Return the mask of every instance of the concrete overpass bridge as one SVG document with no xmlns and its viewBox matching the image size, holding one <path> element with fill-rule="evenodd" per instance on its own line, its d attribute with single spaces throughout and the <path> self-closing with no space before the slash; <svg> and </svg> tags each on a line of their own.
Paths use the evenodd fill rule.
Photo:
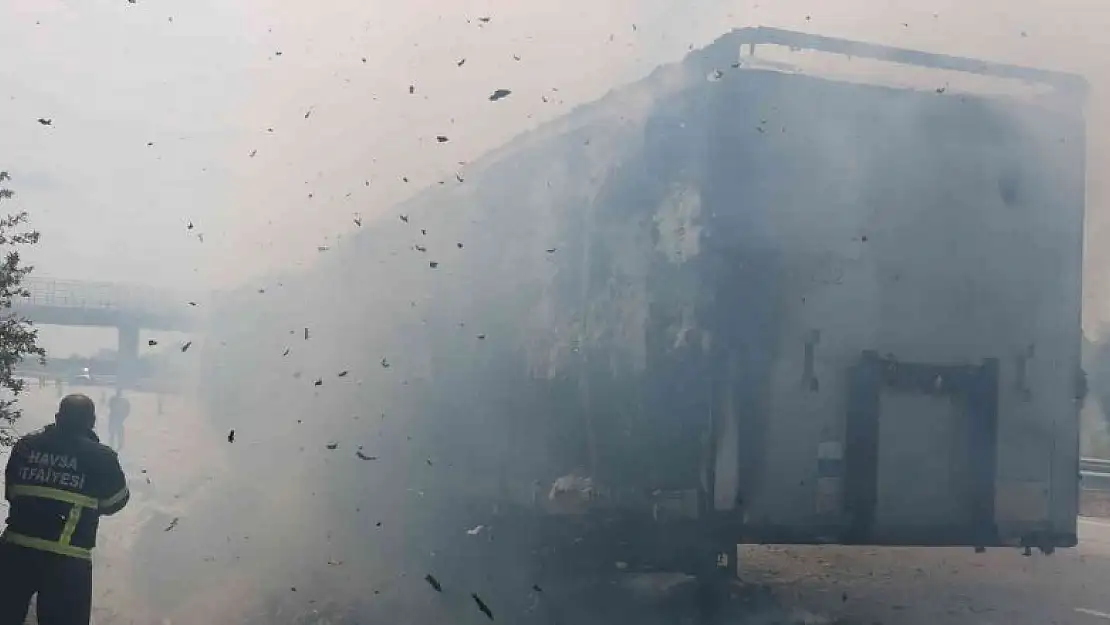
<svg viewBox="0 0 1110 625">
<path fill-rule="evenodd" d="M 185 301 L 157 288 L 101 282 L 87 282 L 35 277 L 28 277 L 22 283 L 29 296 L 13 298 L 12 310 L 37 324 L 96 327 L 115 327 L 118 331 L 119 383 L 128 387 L 134 381 L 139 347 L 139 334 L 141 329 L 187 332 L 198 328 L 200 320 L 194 309 Z"/>
</svg>

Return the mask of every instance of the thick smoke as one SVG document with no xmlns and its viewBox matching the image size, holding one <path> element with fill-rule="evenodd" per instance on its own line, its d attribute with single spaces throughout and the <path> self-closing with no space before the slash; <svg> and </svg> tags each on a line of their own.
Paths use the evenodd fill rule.
<svg viewBox="0 0 1110 625">
<path fill-rule="evenodd" d="M 304 271 L 273 276 L 216 301 L 205 353 L 203 392 L 213 424 L 236 433 L 227 469 L 173 539 L 220 551 L 226 564 L 214 574 L 188 563 L 154 534 L 141 550 L 164 577 L 151 576 L 148 597 L 177 623 L 232 619 L 281 622 L 292 614 L 322 614 L 331 620 L 387 618 L 402 610 L 413 618 L 483 619 L 469 595 L 476 592 L 498 614 L 540 619 L 539 592 L 583 548 L 608 553 L 613 563 L 635 558 L 635 549 L 621 544 L 578 544 L 573 524 L 543 536 L 514 522 L 514 514 L 548 498 L 555 479 L 574 472 L 594 478 L 597 489 L 684 489 L 710 480 L 702 462 L 719 400 L 732 403 L 744 428 L 734 497 L 768 524 L 813 504 L 801 457 L 762 458 L 764 447 L 807 455 L 841 423 L 797 420 L 789 427 L 764 421 L 774 367 L 798 367 L 806 337 L 791 331 L 850 313 L 873 321 L 823 329 L 830 338 L 863 327 L 875 345 L 917 359 L 946 361 L 977 340 L 976 354 L 990 355 L 1008 322 L 1029 322 L 1000 308 L 951 343 L 907 344 L 892 319 L 930 324 L 938 308 L 967 305 L 958 298 L 983 289 L 1016 311 L 1026 304 L 1025 279 L 1046 267 L 999 268 L 986 280 L 958 292 L 946 288 L 972 265 L 990 264 L 990 248 L 965 258 L 952 253 L 975 249 L 944 230 L 965 205 L 931 184 L 960 158 L 1000 168 L 968 176 L 969 194 L 991 201 L 991 210 L 1014 210 L 1053 191 L 1021 166 L 1076 162 L 1066 147 L 1058 160 L 1044 157 L 1045 141 L 1030 138 L 1028 161 L 1010 162 L 1016 147 L 993 142 L 1024 122 L 990 101 L 934 91 L 837 90 L 822 79 L 759 70 L 727 40 L 518 139 L 466 168 L 465 183 L 434 186 L 331 249 Z M 932 267 L 936 290 L 909 305 L 895 285 L 900 265 Z M 966 154 L 936 133 L 981 133 L 992 154 Z M 951 243 L 907 260 L 911 230 Z M 859 302 L 835 297 L 851 281 L 889 285 Z M 836 403 L 837 373 L 819 368 L 809 384 L 826 384 Z M 810 388 L 780 395 L 800 397 L 778 410 L 806 411 Z M 1048 108 L 1019 108 L 1020 115 L 1047 114 Z M 440 594 L 423 578 L 430 574 L 443 586 Z M 820 347 L 839 359 L 835 342 Z"/>
<path fill-rule="evenodd" d="M 1106 11 L 1078 1 L 711 2 L 692 5 L 658 0 L 405 2 L 52 2 L 17 0 L 0 10 L 0 48 L 21 62 L 0 72 L 14 94 L 2 104 L 8 119 L 58 118 L 50 132 L 32 122 L 4 129 L 12 168 L 35 170 L 19 193 L 46 234 L 38 269 L 64 277 L 210 283 L 223 291 L 200 305 L 211 325 L 194 346 L 204 429 L 181 423 L 183 485 L 134 485 L 176 495 L 165 507 L 133 507 L 127 520 L 107 524 L 99 604 L 136 622 L 485 622 L 472 592 L 502 621 L 635 620 L 593 580 L 576 589 L 561 572 L 588 554 L 607 568 L 636 562 L 642 543 L 673 546 L 669 570 L 687 570 L 693 547 L 657 534 L 585 540 L 574 520 L 539 530 L 511 519 L 523 509 L 550 503 L 558 481 L 630 498 L 716 483 L 715 506 L 744 510 L 747 522 L 774 526 L 837 501 L 812 482 L 816 453 L 841 433 L 847 356 L 862 344 L 915 361 L 998 355 L 1007 373 L 1008 453 L 998 460 L 1002 477 L 1017 479 L 1042 457 L 1044 430 L 1029 415 L 1058 409 L 1072 379 L 1070 338 L 1011 348 L 1000 343 L 1013 331 L 1052 334 L 1080 279 L 1052 249 L 1074 249 L 1072 222 L 1029 210 L 1039 204 L 1078 205 L 1085 151 L 1095 172 L 1106 162 Z M 760 24 L 964 56 L 1077 72 L 1092 80 L 1089 139 L 1068 107 L 1027 85 L 761 47 L 753 60 L 728 42 L 703 50 L 731 27 Z M 1093 397 L 1110 404 L 1110 366 L 1100 329 L 1106 315 L 1104 183 L 1092 175 L 1084 298 Z M 1052 389 L 1024 389 L 1012 373 L 1051 370 Z M 830 88 L 827 77 L 887 85 L 858 91 Z M 1001 245 L 1012 234 L 1030 253 L 1011 260 Z M 1036 237 L 992 226 L 1035 223 Z M 967 327 L 936 321 L 975 310 Z M 716 466 L 703 462 L 716 434 L 720 436 Z M 908 458 L 931 448 L 887 448 Z M 1056 474 L 1070 480 L 1064 453 Z"/>
</svg>

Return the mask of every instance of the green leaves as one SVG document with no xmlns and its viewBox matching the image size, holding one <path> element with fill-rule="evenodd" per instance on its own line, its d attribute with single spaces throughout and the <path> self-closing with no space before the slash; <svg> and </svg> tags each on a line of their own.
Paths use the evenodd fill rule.
<svg viewBox="0 0 1110 625">
<path fill-rule="evenodd" d="M 24 387 L 23 380 L 14 377 L 14 368 L 27 357 L 36 355 L 41 362 L 45 362 L 45 352 L 37 343 L 37 331 L 29 320 L 15 314 L 12 310 L 13 299 L 30 295 L 22 285 L 23 280 L 34 268 L 23 264 L 17 247 L 38 244 L 40 233 L 25 228 L 29 218 L 26 210 L 0 216 L 0 247 L 4 248 L 3 259 L 0 263 L 0 388 L 8 390 L 14 399 L 0 399 L 0 445 L 11 445 L 18 436 L 13 427 L 22 414 L 17 405 L 18 397 Z M 0 187 L 0 203 L 11 200 L 15 195 L 13 191 L 5 187 Z M 8 171 L 0 171 L 0 184 L 12 180 Z"/>
</svg>

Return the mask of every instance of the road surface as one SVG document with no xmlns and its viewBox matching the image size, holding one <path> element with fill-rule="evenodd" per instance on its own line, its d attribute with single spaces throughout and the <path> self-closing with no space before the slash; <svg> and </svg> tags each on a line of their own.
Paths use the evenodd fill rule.
<svg viewBox="0 0 1110 625">
<path fill-rule="evenodd" d="M 242 623 L 241 609 L 282 591 L 291 603 L 308 596 L 304 587 L 294 595 L 286 577 L 260 574 L 282 538 L 304 534 L 305 520 L 289 513 L 310 507 L 286 494 L 313 490 L 287 480 L 276 494 L 265 495 L 249 476 L 241 484 L 220 477 L 236 464 L 228 454 L 250 448 L 226 444 L 227 432 L 215 431 L 188 402 L 168 397 L 159 416 L 154 395 L 134 394 L 123 460 L 133 485 L 135 502 L 117 517 L 104 520 L 96 563 L 96 612 L 99 625 L 134 622 Z M 721 623 L 743 625 L 983 625 L 1110 624 L 1110 518 L 1083 518 L 1079 525 L 1080 546 L 1048 556 L 1023 557 L 1018 550 L 999 549 L 976 555 L 971 549 L 885 549 L 830 547 L 742 547 L 743 573 Z M 514 615 L 508 606 L 515 604 L 492 589 L 486 598 L 502 621 L 529 623 L 688 623 L 695 610 L 693 595 L 671 576 L 617 576 L 575 586 L 545 583 L 543 593 L 523 602 L 529 613 Z M 347 561 L 340 567 L 328 567 L 328 560 L 342 558 L 342 552 L 322 552 L 323 565 L 337 574 L 323 583 L 330 594 L 356 596 L 380 607 L 360 616 L 387 618 L 402 625 L 428 621 L 418 616 L 433 608 L 435 622 L 481 623 L 484 618 L 463 598 L 457 602 L 428 590 L 418 570 L 387 585 L 375 583 L 364 573 L 376 563 Z M 25 398 L 26 430 L 48 421 L 58 398 L 51 390 Z M 261 511 L 274 538 L 267 544 L 257 533 L 226 534 L 253 526 Z M 100 403 L 99 388 L 88 391 Z M 269 588 L 281 577 L 283 588 Z M 166 532 L 178 517 L 181 524 Z"/>
<path fill-rule="evenodd" d="M 880 549 L 833 547 L 784 548 L 780 547 L 754 547 L 741 550 L 747 564 L 744 582 L 772 594 L 789 621 L 808 623 L 930 625 L 1001 624 L 1024 625 L 1110 623 L 1110 520 L 1084 518 L 1080 523 L 1080 546 L 1074 550 L 1060 550 L 1054 555 L 1025 557 L 1015 550 L 1000 549 L 977 555 L 970 549 Z"/>
<path fill-rule="evenodd" d="M 1081 545 L 1074 550 L 1060 550 L 1054 555 L 1025 557 L 1017 550 L 999 549 L 976 555 L 972 549 L 887 549 L 848 547 L 741 547 L 744 569 L 733 589 L 731 602 L 718 622 L 724 625 L 1110 625 L 1110 520 L 1085 518 L 1080 523 Z M 616 607 L 599 608 L 597 598 L 590 598 L 591 611 L 602 609 L 618 614 L 597 620 L 575 613 L 573 594 L 557 587 L 545 590 L 545 599 L 559 606 L 560 621 L 605 625 L 629 622 L 656 625 L 691 622 L 697 606 L 692 584 L 676 583 L 673 575 L 627 577 L 605 593 L 619 596 Z"/>
</svg>

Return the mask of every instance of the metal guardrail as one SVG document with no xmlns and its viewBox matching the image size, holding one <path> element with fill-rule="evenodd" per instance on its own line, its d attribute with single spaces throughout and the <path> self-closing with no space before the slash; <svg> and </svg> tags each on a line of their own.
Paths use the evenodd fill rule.
<svg viewBox="0 0 1110 625">
<path fill-rule="evenodd" d="M 1090 458 L 1086 457 L 1080 459 L 1080 467 L 1081 489 L 1087 491 L 1110 492 L 1110 459 Z"/>
<path fill-rule="evenodd" d="M 1089 457 L 1083 457 L 1080 461 L 1080 467 L 1082 471 L 1101 472 L 1105 472 L 1110 473 L 1110 459 L 1105 459 Z"/>
</svg>

